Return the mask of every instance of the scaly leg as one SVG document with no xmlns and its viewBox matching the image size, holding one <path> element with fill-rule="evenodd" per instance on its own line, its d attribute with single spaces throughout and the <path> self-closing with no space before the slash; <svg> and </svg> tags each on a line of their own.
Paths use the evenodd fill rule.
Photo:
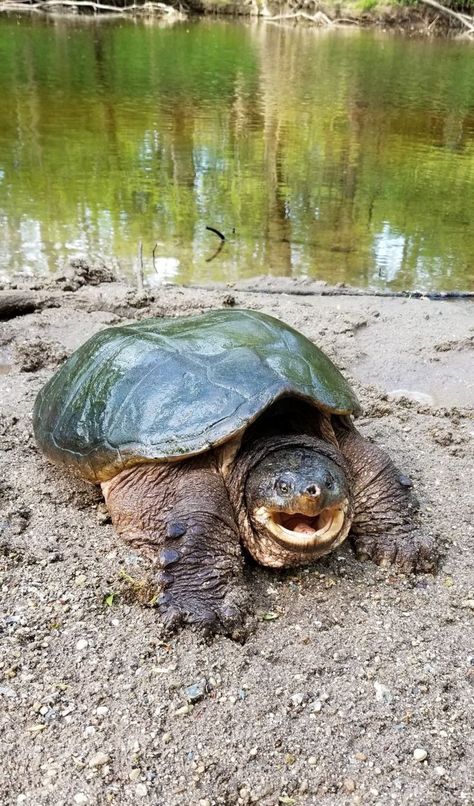
<svg viewBox="0 0 474 806">
<path fill-rule="evenodd" d="M 418 501 L 413 493 L 411 480 L 399 471 L 384 451 L 361 436 L 350 423 L 345 426 L 336 426 L 336 433 L 342 452 L 348 461 L 353 476 L 354 508 L 354 518 L 352 526 L 352 534 L 357 556 L 362 559 L 370 558 L 382 566 L 395 565 L 405 572 L 417 571 L 432 572 L 437 568 L 437 553 L 434 539 L 423 532 L 418 515 Z"/>
<path fill-rule="evenodd" d="M 199 626 L 207 631 L 232 633 L 241 623 L 245 609 L 246 597 L 242 577 L 243 558 L 241 554 L 238 529 L 225 486 L 210 457 L 205 456 L 170 464 L 143 464 L 125 470 L 113 479 L 101 485 L 114 526 L 122 538 L 157 562 L 161 570 L 158 576 L 162 592 L 157 604 L 166 625 L 171 629 L 183 622 Z"/>
</svg>

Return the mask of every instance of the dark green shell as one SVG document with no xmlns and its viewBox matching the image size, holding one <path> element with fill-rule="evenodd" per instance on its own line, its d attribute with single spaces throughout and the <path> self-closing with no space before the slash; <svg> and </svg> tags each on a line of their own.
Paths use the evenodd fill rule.
<svg viewBox="0 0 474 806">
<path fill-rule="evenodd" d="M 146 461 L 175 459 L 202 452 L 229 439 L 242 430 L 279 397 L 293 395 L 306 399 L 324 410 L 336 413 L 356 413 L 360 406 L 351 388 L 328 357 L 304 336 L 277 319 L 253 310 L 214 311 L 200 316 L 144 320 L 138 323 L 106 329 L 92 337 L 70 357 L 38 394 L 34 411 L 34 431 L 39 447 L 52 461 L 75 470 L 88 480 L 102 481 L 112 477 L 124 467 Z"/>
</svg>

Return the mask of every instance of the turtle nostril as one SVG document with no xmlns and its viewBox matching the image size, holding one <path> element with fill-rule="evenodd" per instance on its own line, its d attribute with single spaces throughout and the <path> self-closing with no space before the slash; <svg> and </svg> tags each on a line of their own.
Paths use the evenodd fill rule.
<svg viewBox="0 0 474 806">
<path fill-rule="evenodd" d="M 321 492 L 320 488 L 316 485 L 312 485 L 308 486 L 306 491 L 309 496 L 315 497 L 319 496 Z"/>
<path fill-rule="evenodd" d="M 333 476 L 329 473 L 327 473 L 324 479 L 324 485 L 328 490 L 332 490 L 335 486 L 335 482 Z"/>
</svg>

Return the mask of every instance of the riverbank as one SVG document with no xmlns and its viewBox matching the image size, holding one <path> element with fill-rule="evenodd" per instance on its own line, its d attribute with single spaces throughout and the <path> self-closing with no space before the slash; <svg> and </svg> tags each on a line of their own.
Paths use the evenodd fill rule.
<svg viewBox="0 0 474 806">
<path fill-rule="evenodd" d="M 174 806 L 347 804 L 468 804 L 474 782 L 473 727 L 469 713 L 474 681 L 472 636 L 474 547 L 472 475 L 473 417 L 473 300 L 442 301 L 323 295 L 326 285 L 264 279 L 209 290 L 171 286 L 141 291 L 118 282 L 104 269 L 86 270 L 83 265 L 52 284 L 31 283 L 1 290 L 0 355 L 0 614 L 0 747 L 3 759 L 0 801 L 9 804 L 168 804 Z M 355 559 L 349 542 L 312 568 L 280 574 L 249 565 L 247 573 L 255 614 L 244 646 L 219 637 L 208 645 L 188 629 L 171 638 L 165 636 L 144 584 L 150 567 L 116 539 L 97 490 L 62 474 L 39 456 L 31 433 L 31 413 L 35 395 L 61 362 L 89 336 L 105 327 L 150 316 L 191 314 L 231 306 L 254 308 L 284 319 L 318 343 L 338 364 L 353 384 L 364 408 L 358 425 L 364 434 L 382 444 L 413 479 L 420 498 L 425 528 L 437 536 L 443 557 L 438 576 L 406 577 Z M 192 708 L 187 701 L 186 687 L 206 679 L 206 688 Z"/>
<path fill-rule="evenodd" d="M 438 35 L 456 35 L 472 38 L 474 34 L 474 18 L 472 14 L 473 0 L 450 0 L 446 5 L 434 0 L 424 0 L 388 3 L 377 0 L 326 0 L 322 2 L 306 2 L 298 0 L 249 0 L 241 4 L 233 0 L 190 0 L 186 3 L 177 5 L 173 2 L 156 2 L 152 0 L 136 3 L 109 3 L 98 0 L 0 0 L 0 14 L 40 14 L 63 17 L 80 15 L 105 18 L 111 16 L 156 18 L 171 23 L 184 20 L 190 15 L 224 16 L 258 18 L 277 24 L 304 24 L 327 28 L 354 26 L 401 30 L 409 34 Z"/>
<path fill-rule="evenodd" d="M 284 24 L 311 24 L 323 27 L 346 26 L 375 27 L 405 30 L 408 33 L 442 34 L 457 33 L 472 35 L 471 27 L 474 23 L 470 16 L 472 11 L 470 2 L 449 2 L 443 5 L 434 0 L 419 0 L 419 2 L 397 2 L 389 3 L 377 0 L 326 0 L 322 2 L 305 2 L 282 0 L 254 0 L 243 4 L 227 0 L 191 0 L 189 7 L 196 12 L 208 14 L 257 16 L 272 22 Z"/>
</svg>

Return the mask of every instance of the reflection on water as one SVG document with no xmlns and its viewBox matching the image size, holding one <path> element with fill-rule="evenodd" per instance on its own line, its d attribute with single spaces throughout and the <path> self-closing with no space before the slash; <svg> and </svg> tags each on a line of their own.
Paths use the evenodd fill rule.
<svg viewBox="0 0 474 806">
<path fill-rule="evenodd" d="M 67 258 L 87 253 L 116 257 L 123 271 L 133 272 L 142 241 L 144 265 L 152 280 L 233 280 L 258 274 L 313 277 L 331 281 L 392 288 L 473 289 L 474 228 L 474 54 L 468 43 L 411 41 L 373 32 L 325 32 L 252 24 L 205 22 L 180 24 L 172 28 L 115 22 L 78 24 L 1 19 L 0 32 L 0 272 L 40 272 L 52 271 Z M 219 240 L 206 226 L 215 227 L 226 235 L 225 247 L 215 256 Z"/>
</svg>

